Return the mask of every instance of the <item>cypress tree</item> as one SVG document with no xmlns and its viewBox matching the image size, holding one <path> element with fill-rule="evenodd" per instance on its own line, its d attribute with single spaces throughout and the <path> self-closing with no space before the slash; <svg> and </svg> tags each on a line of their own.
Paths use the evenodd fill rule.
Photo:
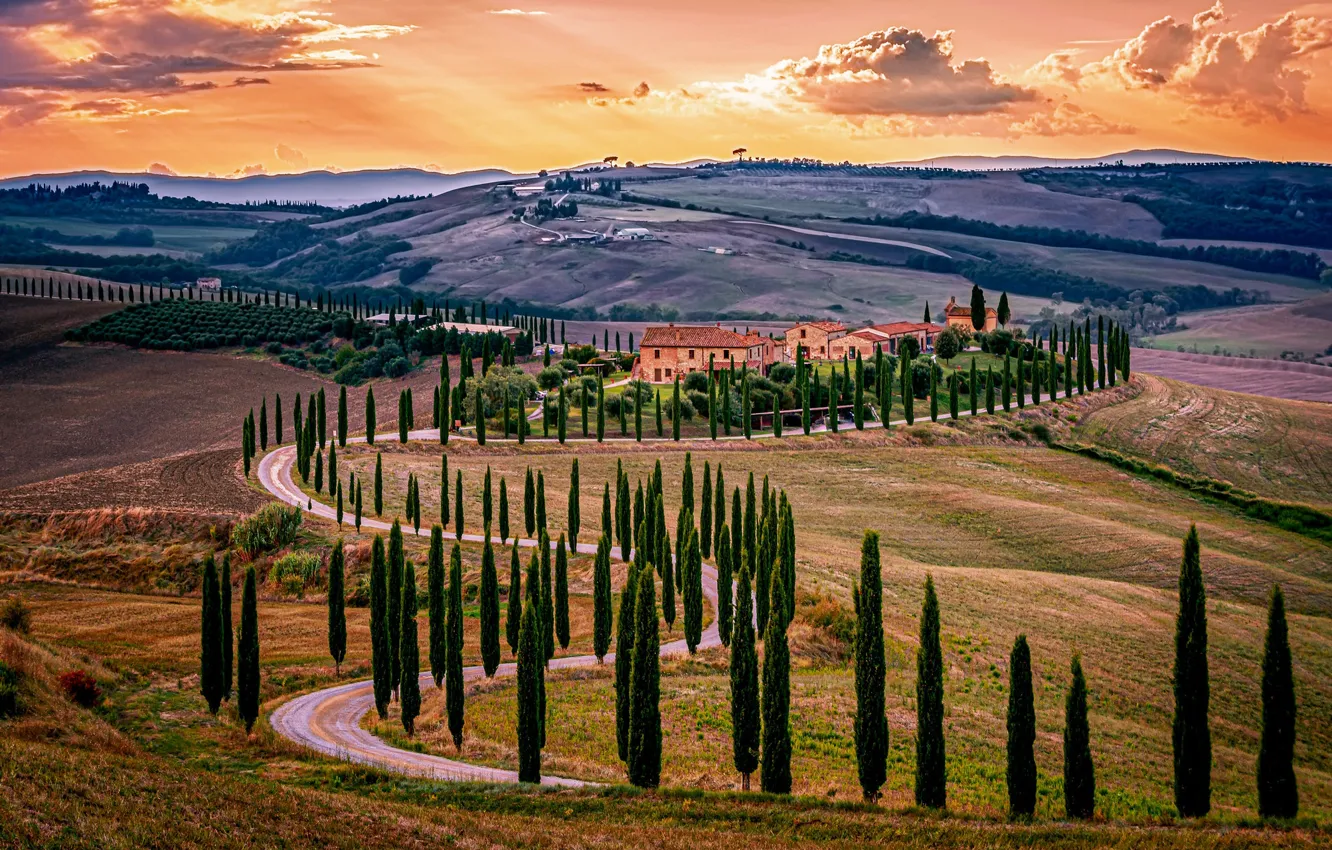
<svg viewBox="0 0 1332 850">
<path fill-rule="evenodd" d="M 483 668 L 487 677 L 493 677 L 499 665 L 501 656 L 500 637 L 498 578 L 493 548 L 488 533 L 484 544 L 481 571 L 479 609 L 481 633 L 481 647 Z"/>
<path fill-rule="evenodd" d="M 628 734 L 628 774 L 630 782 L 638 787 L 656 788 L 660 781 L 662 738 L 660 707 L 660 664 L 658 622 L 653 579 L 650 571 L 645 571 L 639 576 L 634 603 L 634 640 L 632 656 L 630 698 L 630 720 Z"/>
<path fill-rule="evenodd" d="M 1041 402 L 1041 379 L 1043 368 L 1037 364 L 1036 354 L 1040 351 L 1039 345 L 1040 339 L 1038 336 L 1037 343 L 1037 348 L 1033 355 L 1033 359 L 1031 365 L 1031 396 L 1032 404 L 1039 406 Z"/>
<path fill-rule="evenodd" d="M 567 402 L 565 390 L 565 384 L 560 386 L 557 402 L 557 439 L 560 444 L 565 444 L 567 435 Z"/>
<path fill-rule="evenodd" d="M 463 632 L 461 545 L 455 542 L 451 555 L 446 617 L 447 637 L 445 674 L 446 706 L 449 730 L 456 748 L 461 751 L 464 722 L 464 690 L 462 650 Z"/>
<path fill-rule="evenodd" d="M 986 412 L 992 415 L 995 411 L 994 376 L 992 367 L 987 366 L 985 385 L 985 400 Z"/>
<path fill-rule="evenodd" d="M 335 663 L 335 676 L 340 677 L 340 664 L 345 659 L 346 646 L 345 589 L 345 561 L 343 541 L 339 539 L 335 545 L 330 557 L 328 579 L 328 645 L 331 656 Z"/>
<path fill-rule="evenodd" d="M 604 656 L 609 649 L 612 625 L 611 573 L 610 568 L 611 546 L 609 529 L 603 531 L 599 539 L 594 563 L 593 580 L 593 640 L 594 654 L 600 663 L 604 663 Z"/>
<path fill-rule="evenodd" d="M 828 413 L 827 421 L 829 430 L 833 433 L 837 433 L 839 426 L 841 392 L 838 383 L 838 377 L 835 365 L 830 375 L 829 386 Z"/>
<path fill-rule="evenodd" d="M 488 538 L 493 514 L 492 481 L 490 465 L 487 465 L 483 481 L 482 504 L 482 522 Z"/>
<path fill-rule="evenodd" d="M 1025 635 L 1020 634 L 1016 639 L 1010 655 L 1010 681 L 1007 720 L 1007 756 L 1006 779 L 1008 791 L 1010 818 L 1029 818 L 1034 814 L 1037 791 L 1037 772 L 1034 753 L 1036 728 L 1030 651 Z"/>
<path fill-rule="evenodd" d="M 362 487 L 359 478 L 356 483 L 355 502 L 355 528 L 359 534 L 363 513 Z"/>
<path fill-rule="evenodd" d="M 731 541 L 732 573 L 737 576 L 743 567 L 750 567 L 751 584 L 753 580 L 754 572 L 751 564 L 752 556 L 744 549 L 743 522 L 743 514 L 740 498 L 740 488 L 735 487 L 732 494 L 732 508 L 731 515 L 732 519 L 730 527 Z"/>
<path fill-rule="evenodd" d="M 876 802 L 886 778 L 886 762 L 889 743 L 885 695 L 886 669 L 882 617 L 882 583 L 878 532 L 866 531 L 862 542 L 861 574 L 856 597 L 857 630 L 855 645 L 855 681 L 857 704 L 854 729 L 859 778 L 864 798 L 868 802 Z"/>
<path fill-rule="evenodd" d="M 949 381 L 949 412 L 951 420 L 956 420 L 959 415 L 959 392 L 958 388 L 959 380 L 959 376 L 955 373 Z"/>
<path fill-rule="evenodd" d="M 238 697 L 237 703 L 238 713 L 245 724 L 247 735 L 251 732 L 259 710 L 260 675 L 259 662 L 260 649 L 257 622 L 257 597 L 255 568 L 247 567 L 242 597 L 241 619 L 238 649 L 237 687 Z"/>
<path fill-rule="evenodd" d="M 1004 368 L 1002 392 L 1002 396 L 1005 414 L 1013 408 L 1013 357 L 1005 352 L 1004 357 Z"/>
<path fill-rule="evenodd" d="M 712 521 L 713 495 L 712 490 L 710 462 L 705 461 L 699 507 L 699 524 L 700 552 L 703 557 L 710 557 L 713 534 Z"/>
<path fill-rule="evenodd" d="M 863 430 L 865 421 L 864 414 L 864 380 L 863 361 L 859 350 L 857 348 L 856 357 L 855 380 L 853 411 L 854 423 L 857 430 Z"/>
<path fill-rule="evenodd" d="M 933 808 L 943 808 L 946 804 L 946 782 L 945 749 L 943 726 L 943 662 L 940 641 L 940 625 L 939 606 L 932 577 L 927 576 L 920 628 L 920 647 L 917 660 L 917 726 L 915 795 L 916 805 Z"/>
<path fill-rule="evenodd" d="M 717 385 L 715 380 L 709 380 L 709 387 L 708 403 L 709 429 L 710 438 L 714 441 L 718 439 L 718 402 Z"/>
<path fill-rule="evenodd" d="M 554 601 L 555 607 L 555 633 L 561 648 L 567 650 L 570 636 L 568 576 L 568 564 L 566 551 L 565 536 L 561 534 L 556 544 Z"/>
<path fill-rule="evenodd" d="M 713 517 L 711 525 L 713 537 L 712 552 L 717 553 L 720 547 L 720 539 L 726 516 L 726 494 L 722 463 L 718 462 L 716 479 L 713 489 Z"/>
<path fill-rule="evenodd" d="M 771 607 L 765 636 L 762 675 L 761 709 L 762 713 L 761 787 L 766 793 L 789 794 L 791 789 L 790 690 L 790 658 L 786 629 L 788 604 L 785 596 L 783 576 L 776 570 L 772 576 Z"/>
<path fill-rule="evenodd" d="M 443 529 L 437 524 L 432 526 L 428 558 L 427 591 L 429 639 L 428 660 L 436 688 L 441 687 L 445 671 L 447 640 L 446 624 L 445 573 L 443 558 Z"/>
<path fill-rule="evenodd" d="M 583 439 L 587 439 L 589 435 L 589 408 L 588 393 L 585 387 L 580 387 L 579 392 L 581 408 L 580 413 L 580 419 Z"/>
<path fill-rule="evenodd" d="M 373 446 L 376 426 L 376 408 L 373 390 L 373 386 L 369 386 L 367 392 L 365 406 L 366 438 L 367 444 Z M 297 419 L 297 436 L 299 436 L 299 416 Z M 298 411 L 299 409 L 299 395 L 297 399 Z"/>
<path fill-rule="evenodd" d="M 544 656 L 547 662 L 554 656 L 555 640 L 554 627 L 555 615 L 554 608 L 553 579 L 551 565 L 551 543 L 544 527 L 539 530 L 538 546 L 540 561 L 540 590 L 544 617 L 542 629 Z"/>
<path fill-rule="evenodd" d="M 617 494 L 617 526 L 620 551 L 620 561 L 628 563 L 631 541 L 631 500 L 627 476 L 620 475 L 620 485 Z"/>
<path fill-rule="evenodd" d="M 328 474 L 329 494 L 337 492 L 337 449 L 335 441 L 329 445 L 328 464 Z"/>
<path fill-rule="evenodd" d="M 337 439 L 338 445 L 345 448 L 347 439 L 348 427 L 348 419 L 347 396 L 346 385 L 340 387 L 337 417 Z"/>
<path fill-rule="evenodd" d="M 1176 622 L 1176 648 L 1174 670 L 1175 709 L 1173 727 L 1174 777 L 1175 803 L 1181 817 L 1191 818 L 1205 816 L 1210 808 L 1211 741 L 1208 716 L 1209 706 L 1209 685 L 1207 647 L 1206 601 L 1200 562 L 1200 548 L 1196 527 L 1192 525 L 1185 541 L 1179 584 L 1179 610 Z"/>
<path fill-rule="evenodd" d="M 719 637 L 724 647 L 731 644 L 733 627 L 732 570 L 733 557 L 730 548 L 730 535 L 723 521 L 718 527 L 716 555 L 717 585 L 717 613 Z"/>
<path fill-rule="evenodd" d="M 440 523 L 446 527 L 450 524 L 449 470 L 447 454 L 441 454 L 441 461 L 440 488 L 439 494 L 440 514 Z"/>
<path fill-rule="evenodd" d="M 317 415 L 319 447 L 321 451 L 327 446 L 326 434 L 326 399 L 324 390 L 321 386 L 318 393 Z"/>
<path fill-rule="evenodd" d="M 978 377 L 975 357 L 971 358 L 969 381 L 968 384 L 971 414 L 974 416 L 978 414 L 978 406 L 979 392 Z"/>
<path fill-rule="evenodd" d="M 1262 684 L 1262 723 L 1261 740 L 1257 763 L 1258 807 L 1260 817 L 1292 819 L 1298 814 L 1299 800 L 1296 778 L 1293 769 L 1293 751 L 1295 740 L 1296 704 L 1284 600 L 1280 585 L 1275 585 L 1270 596 L 1268 624 L 1264 648 Z"/>
<path fill-rule="evenodd" d="M 540 783 L 543 701 L 544 653 L 541 646 L 540 623 L 542 618 L 540 597 L 534 577 L 536 561 L 534 556 L 529 572 L 526 601 L 522 606 L 521 622 L 517 652 L 517 737 L 519 782 Z M 510 607 L 519 603 L 513 597 L 511 589 Z"/>
<path fill-rule="evenodd" d="M 381 535 L 376 535 L 372 547 L 372 563 L 370 581 L 370 627 L 372 646 L 372 667 L 375 703 L 380 719 L 386 718 L 388 704 L 391 698 L 393 686 L 392 674 L 392 656 L 388 623 L 388 570 L 383 539 Z"/>
<path fill-rule="evenodd" d="M 390 532 L 388 547 L 388 624 L 390 647 L 390 679 L 397 697 L 397 689 L 401 676 L 401 657 L 400 653 L 402 585 L 405 562 L 404 546 L 400 524 L 395 520 Z"/>
<path fill-rule="evenodd" d="M 544 482 L 544 472 L 539 469 L 537 474 L 535 503 L 536 511 L 536 523 L 538 532 L 542 532 L 548 530 L 547 519 L 546 504 Z"/>
<path fill-rule="evenodd" d="M 521 628 L 522 611 L 521 572 L 518 545 L 516 539 L 511 549 L 510 579 L 506 599 L 506 639 L 511 651 L 516 654 L 518 650 Z"/>
<path fill-rule="evenodd" d="M 484 446 L 486 443 L 486 424 L 484 402 L 480 387 L 478 386 L 475 391 L 474 415 L 475 421 L 475 429 L 476 439 L 479 446 Z"/>
<path fill-rule="evenodd" d="M 413 735 L 415 718 L 419 715 L 421 698 L 419 683 L 419 651 L 416 614 L 417 610 L 416 581 L 413 565 L 408 561 L 403 567 L 402 598 L 400 602 L 400 645 L 399 654 L 401 668 L 399 686 L 402 725 L 409 737 Z"/>
<path fill-rule="evenodd" d="M 461 542 L 464 532 L 463 489 L 462 470 L 456 470 L 454 500 L 455 538 Z"/>
<path fill-rule="evenodd" d="M 216 715 L 221 702 L 226 695 L 224 646 L 223 648 L 222 599 L 214 555 L 210 552 L 205 557 L 202 583 L 200 687 L 211 714 Z"/>
<path fill-rule="evenodd" d="M 1094 814 L 1095 798 L 1095 774 L 1090 748 L 1090 738 L 1088 718 L 1087 688 L 1079 655 L 1074 654 L 1071 665 L 1072 681 L 1066 700 L 1066 724 L 1064 734 L 1064 792 L 1066 817 L 1089 820 Z"/>
<path fill-rule="evenodd" d="M 644 553 L 641 548 L 635 551 L 634 562 L 629 566 L 624 587 L 621 592 L 615 650 L 615 678 L 617 749 L 620 760 L 627 763 L 629 756 L 629 732 L 632 656 L 635 639 L 635 598 L 639 574 L 648 575 Z"/>
<path fill-rule="evenodd" d="M 577 552 L 577 540 L 581 525 L 580 484 L 579 467 L 578 458 L 572 460 L 567 511 L 567 525 L 569 536 L 569 548 L 571 552 Z"/>
<path fill-rule="evenodd" d="M 931 421 L 938 422 L 938 403 L 937 366 L 932 360 L 929 364 L 929 370 L 930 380 L 929 384 L 930 406 L 930 413 Z"/>
<path fill-rule="evenodd" d="M 656 433 L 659 438 L 663 436 L 663 407 L 661 395 L 661 391 L 657 390 L 654 398 L 655 406 Z"/>
<path fill-rule="evenodd" d="M 220 584 L 223 650 L 224 686 L 224 699 L 230 700 L 233 692 L 234 648 L 235 643 L 233 631 L 232 610 L 232 585 L 230 552 L 223 555 L 220 577 Z"/>
<path fill-rule="evenodd" d="M 673 630 L 673 624 L 676 618 L 675 589 L 675 573 L 682 569 L 685 552 L 683 547 L 676 547 L 679 551 L 679 561 L 674 561 L 671 557 L 668 534 L 663 533 L 656 536 L 655 546 L 658 554 L 655 558 L 663 583 L 661 604 L 662 616 L 669 628 Z M 678 526 L 682 534 L 685 534 L 684 509 L 682 509 Z"/>
<path fill-rule="evenodd" d="M 260 447 L 262 451 L 266 451 L 268 442 L 268 431 L 267 414 L 266 397 L 261 402 L 261 407 L 259 417 L 259 429 Z"/>
<path fill-rule="evenodd" d="M 374 481 L 374 504 L 376 516 L 382 516 L 383 506 L 383 483 L 382 460 L 382 453 L 377 453 L 376 458 Z"/>
<path fill-rule="evenodd" d="M 533 538 L 535 531 L 535 484 L 530 465 L 526 472 L 524 491 L 523 512 L 527 538 Z"/>
<path fill-rule="evenodd" d="M 1064 392 L 1065 398 L 1071 398 L 1074 391 L 1074 381 L 1073 377 L 1074 355 L 1069 349 L 1067 335 L 1065 339 L 1064 362 Z"/>
<path fill-rule="evenodd" d="M 598 374 L 596 438 L 598 443 L 603 442 L 605 433 L 605 402 L 604 377 L 599 370 Z"/>
</svg>

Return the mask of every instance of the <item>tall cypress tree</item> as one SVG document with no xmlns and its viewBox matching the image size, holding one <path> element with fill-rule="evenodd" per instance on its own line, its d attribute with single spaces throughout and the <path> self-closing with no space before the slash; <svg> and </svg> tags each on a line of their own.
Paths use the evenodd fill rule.
<svg viewBox="0 0 1332 850">
<path fill-rule="evenodd" d="M 377 453 L 376 458 L 374 481 L 374 504 L 376 516 L 382 516 L 383 508 L 383 482 L 382 459 L 382 453 Z"/>
<path fill-rule="evenodd" d="M 540 561 L 540 589 L 544 612 L 543 635 L 545 657 L 548 662 L 554 656 L 555 642 L 555 620 L 553 582 L 551 563 L 551 543 L 543 525 L 539 532 L 538 545 Z"/>
<path fill-rule="evenodd" d="M 959 415 L 959 375 L 954 372 L 949 381 L 949 412 L 951 420 L 956 420 Z"/>
<path fill-rule="evenodd" d="M 365 406 L 366 440 L 367 444 L 373 446 L 374 442 L 376 423 L 376 407 L 372 385 L 367 390 Z M 296 430 L 296 436 L 299 437 L 299 426 Z M 296 403 L 299 405 L 299 396 Z M 296 422 L 299 424 L 299 416 Z"/>
<path fill-rule="evenodd" d="M 537 475 L 536 498 L 536 523 L 538 532 L 546 532 L 548 531 L 544 480 L 544 472 L 539 469 Z"/>
<path fill-rule="evenodd" d="M 447 635 L 445 684 L 446 694 L 446 705 L 449 729 L 456 748 L 461 751 L 464 722 L 464 690 L 462 653 L 463 633 L 461 546 L 456 542 L 451 552 L 447 610 Z"/>
<path fill-rule="evenodd" d="M 946 771 L 943 723 L 944 710 L 943 695 L 943 662 L 940 641 L 940 621 L 939 606 L 932 577 L 927 576 L 920 628 L 920 647 L 917 660 L 917 726 L 915 796 L 917 805 L 933 808 L 943 808 L 946 804 Z"/>
<path fill-rule="evenodd" d="M 559 645 L 563 650 L 568 648 L 570 637 L 568 571 L 565 536 L 561 533 L 556 545 L 554 578 L 555 632 Z"/>
<path fill-rule="evenodd" d="M 711 523 L 713 539 L 712 544 L 712 553 L 718 553 L 720 546 L 720 538 L 726 517 L 726 495 L 724 475 L 722 465 L 719 461 L 716 472 L 716 479 L 712 493 L 714 501 L 712 512 L 713 517 Z"/>
<path fill-rule="evenodd" d="M 762 713 L 761 789 L 768 793 L 789 794 L 791 789 L 790 690 L 790 657 L 787 639 L 787 606 L 783 576 L 775 570 L 772 579 L 770 612 L 765 636 L 762 675 L 761 709 Z"/>
<path fill-rule="evenodd" d="M 464 495 L 463 486 L 462 471 L 460 468 L 456 473 L 455 481 L 454 506 L 455 538 L 460 542 L 464 533 L 464 520 L 463 499 Z"/>
<path fill-rule="evenodd" d="M 479 611 L 482 664 L 486 677 L 493 677 L 501 660 L 498 579 L 494 550 L 488 533 L 483 548 L 480 583 Z"/>
<path fill-rule="evenodd" d="M 882 617 L 882 583 L 878 532 L 866 531 L 862 542 L 861 573 L 856 599 L 857 629 L 855 645 L 855 682 L 857 705 L 854 729 L 859 778 L 864 798 L 868 802 L 876 802 L 886 778 L 886 764 L 889 741 L 885 697 L 886 669 Z"/>
<path fill-rule="evenodd" d="M 1006 777 L 1008 792 L 1010 818 L 1030 818 L 1035 810 L 1037 790 L 1037 776 L 1034 749 L 1036 730 L 1030 651 L 1025 635 L 1020 634 L 1016 639 L 1010 655 L 1010 681 L 1007 720 L 1007 758 Z"/>
<path fill-rule="evenodd" d="M 660 644 L 654 584 L 651 571 L 644 571 L 638 578 L 634 608 L 634 641 L 631 666 L 630 717 L 628 736 L 628 774 L 630 782 L 638 787 L 653 788 L 659 786 L 662 749 L 662 735 L 660 709 Z"/>
<path fill-rule="evenodd" d="M 211 714 L 216 715 L 221 702 L 226 695 L 223 645 L 222 600 L 214 555 L 210 552 L 205 557 L 202 584 L 200 686 Z"/>
<path fill-rule="evenodd" d="M 971 359 L 968 387 L 971 414 L 974 416 L 978 413 L 979 388 L 976 361 L 973 356 Z"/>
<path fill-rule="evenodd" d="M 521 623 L 517 652 L 517 741 L 519 782 L 540 783 L 541 745 L 543 718 L 543 698 L 544 654 L 540 632 L 542 604 L 534 575 L 536 561 L 534 557 L 529 571 L 526 600 L 522 607 Z M 510 605 L 518 604 L 511 594 Z"/>
<path fill-rule="evenodd" d="M 483 481 L 482 502 L 482 523 L 483 529 L 487 530 L 487 538 L 493 515 L 493 496 L 492 479 L 490 466 L 487 465 Z"/>
<path fill-rule="evenodd" d="M 707 558 L 712 556 L 712 466 L 706 459 L 703 463 L 703 491 L 699 494 L 698 513 L 698 539 L 699 551 L 702 556 Z"/>
<path fill-rule="evenodd" d="M 1174 786 L 1176 807 L 1182 817 L 1203 817 L 1210 809 L 1211 742 L 1208 716 L 1209 706 L 1209 685 L 1207 647 L 1206 601 L 1200 562 L 1200 547 L 1196 527 L 1192 525 L 1185 541 L 1179 584 L 1179 610 L 1176 622 L 1176 648 L 1174 670 L 1175 709 L 1173 726 Z"/>
<path fill-rule="evenodd" d="M 620 600 L 615 650 L 615 677 L 617 748 L 620 760 L 627 763 L 629 756 L 629 730 L 632 658 L 636 624 L 635 615 L 635 596 L 640 573 L 648 574 L 644 550 L 640 548 L 634 551 L 634 561 L 629 567 Z"/>
<path fill-rule="evenodd" d="M 612 626 L 612 600 L 610 563 L 611 549 L 609 530 L 604 530 L 599 539 L 594 563 L 593 580 L 593 649 L 599 663 L 603 663 L 605 654 L 609 650 Z"/>
<path fill-rule="evenodd" d="M 376 534 L 372 548 L 372 561 L 370 581 L 370 626 L 372 649 L 371 655 L 375 705 L 381 719 L 386 718 L 393 687 L 392 672 L 392 656 L 388 623 L 388 570 L 383 537 Z"/>
<path fill-rule="evenodd" d="M 1088 819 L 1093 816 L 1095 803 L 1095 774 L 1090 748 L 1090 738 L 1088 718 L 1087 688 L 1079 655 L 1074 654 L 1071 666 L 1072 681 L 1066 700 L 1066 722 L 1064 734 L 1064 791 L 1066 815 L 1071 818 Z"/>
<path fill-rule="evenodd" d="M 335 663 L 335 676 L 340 677 L 340 664 L 344 660 L 346 651 L 345 582 L 345 561 L 343 541 L 339 538 L 330 557 L 328 579 L 328 643 L 330 654 Z"/>
<path fill-rule="evenodd" d="M 440 521 L 446 528 L 451 522 L 449 484 L 450 480 L 447 454 L 441 454 L 441 471 L 439 500 L 440 504 Z"/>
<path fill-rule="evenodd" d="M 340 387 L 337 418 L 337 441 L 339 446 L 345 448 L 347 439 L 348 425 L 347 393 L 345 384 Z"/>
<path fill-rule="evenodd" d="M 229 551 L 223 555 L 220 577 L 221 610 L 222 622 L 224 680 L 224 698 L 229 701 L 233 692 L 234 648 L 235 643 L 232 619 L 232 593 L 231 560 Z"/>
<path fill-rule="evenodd" d="M 409 737 L 413 735 L 415 718 L 419 715 L 421 699 L 419 683 L 419 650 L 416 615 L 417 611 L 416 580 L 413 565 L 408 561 L 403 567 L 402 598 L 400 602 L 400 645 L 399 654 L 401 667 L 399 686 L 402 725 Z"/>
<path fill-rule="evenodd" d="M 717 614 L 719 638 L 724 646 L 731 645 L 733 626 L 733 603 L 732 594 L 733 560 L 730 548 L 730 535 L 726 525 L 723 521 L 718 528 L 718 545 L 716 550 L 717 590 Z"/>
<path fill-rule="evenodd" d="M 1258 808 L 1260 816 L 1267 818 L 1293 818 L 1298 814 L 1299 800 L 1296 778 L 1293 769 L 1293 751 L 1295 740 L 1296 704 L 1284 600 L 1280 585 L 1275 585 L 1271 593 L 1268 624 L 1264 648 L 1262 683 L 1262 732 L 1257 764 Z"/>
<path fill-rule="evenodd" d="M 403 539 L 400 524 L 396 519 L 390 531 L 388 550 L 388 624 L 391 655 L 390 676 L 396 696 L 401 674 L 400 642 L 402 587 L 405 558 Z"/>
<path fill-rule="evenodd" d="M 447 639 L 446 625 L 445 574 L 443 559 L 443 529 L 436 523 L 432 528 L 428 556 L 427 593 L 428 613 L 428 659 L 435 687 L 441 687 L 445 671 Z"/>
<path fill-rule="evenodd" d="M 676 618 L 675 589 L 675 573 L 683 568 L 684 550 L 680 547 L 678 563 L 671 558 L 668 534 L 662 533 L 656 535 L 655 546 L 658 553 L 654 560 L 658 566 L 663 582 L 661 607 L 662 617 L 668 625 L 668 629 L 673 629 L 673 624 Z M 685 533 L 684 510 L 682 508 L 679 524 L 680 529 Z"/>
<path fill-rule="evenodd" d="M 506 600 L 506 639 L 511 651 L 516 654 L 519 647 L 522 614 L 521 573 L 518 544 L 516 540 L 511 549 L 510 577 Z"/>
<path fill-rule="evenodd" d="M 530 465 L 526 472 L 523 499 L 523 513 L 527 538 L 533 538 L 535 531 L 535 487 L 533 474 Z"/>
<path fill-rule="evenodd" d="M 510 532 L 509 517 L 509 509 L 506 479 L 501 476 L 500 486 L 498 526 L 499 530 L 501 544 L 507 544 Z"/>
<path fill-rule="evenodd" d="M 580 482 L 578 458 L 572 460 L 567 510 L 567 525 L 569 536 L 569 548 L 571 552 L 577 553 L 577 540 L 581 525 Z"/>
<path fill-rule="evenodd" d="M 260 447 L 262 451 L 266 451 L 268 442 L 268 430 L 266 398 L 261 400 L 261 407 L 259 417 L 259 429 Z"/>
<path fill-rule="evenodd" d="M 259 660 L 260 651 L 257 621 L 257 596 L 255 567 L 248 566 L 246 573 L 242 597 L 241 620 L 238 647 L 237 690 L 238 694 L 237 705 L 238 713 L 245 724 L 247 734 L 251 732 L 259 710 L 260 675 Z"/>
</svg>

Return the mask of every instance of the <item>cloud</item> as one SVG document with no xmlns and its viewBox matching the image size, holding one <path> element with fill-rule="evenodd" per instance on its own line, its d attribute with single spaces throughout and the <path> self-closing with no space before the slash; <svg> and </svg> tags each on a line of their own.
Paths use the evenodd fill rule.
<svg viewBox="0 0 1332 850">
<path fill-rule="evenodd" d="M 1109 121 L 1072 103 L 1065 102 L 1059 104 L 1049 111 L 1037 111 L 1023 120 L 1010 123 L 1008 130 L 1010 135 L 1015 137 L 1028 136 L 1045 136 L 1130 135 L 1136 133 L 1136 128 L 1131 125 Z"/>
<path fill-rule="evenodd" d="M 635 88 L 632 95 L 636 98 L 641 98 L 646 97 L 651 93 L 651 89 L 646 81 L 639 83 Z"/>
<path fill-rule="evenodd" d="M 512 8 L 507 9 L 489 10 L 487 14 L 501 16 L 528 17 L 542 17 L 549 16 L 549 13 L 542 11 L 525 11 L 521 9 Z"/>
<path fill-rule="evenodd" d="M 179 108 L 162 108 L 145 105 L 141 102 L 132 98 L 111 97 L 72 103 L 61 110 L 60 117 L 95 122 L 123 121 L 143 117 L 156 117 L 186 113 L 190 110 Z"/>
<path fill-rule="evenodd" d="M 302 152 L 283 143 L 279 143 L 275 149 L 275 155 L 277 159 L 286 165 L 298 171 L 306 171 L 309 167 L 309 163 L 307 158 Z"/>
<path fill-rule="evenodd" d="M 598 82 L 582 82 L 577 85 L 581 91 L 585 93 L 607 93 L 611 91 L 609 88 Z"/>
<path fill-rule="evenodd" d="M 228 178 L 239 178 L 269 174 L 265 165 L 258 163 L 239 168 L 229 174 L 225 175 Z"/>
<path fill-rule="evenodd" d="M 163 176 L 177 176 L 178 173 L 165 164 L 158 162 L 154 162 L 149 165 L 145 172 L 149 174 Z"/>
<path fill-rule="evenodd" d="M 1251 122 L 1273 119 L 1283 120 L 1291 115 L 1311 111 L 1305 95 L 1314 73 L 1301 65 L 1308 57 L 1332 47 L 1332 19 L 1290 12 L 1250 30 L 1221 30 L 1228 17 L 1221 1 L 1184 22 L 1169 15 L 1153 22 L 1102 59 L 1077 67 L 1062 54 L 1052 54 L 1028 72 L 1029 76 L 1050 79 L 1052 74 L 1071 86 L 1093 85 L 1125 91 L 1152 91 L 1172 95 L 1198 109 Z"/>
<path fill-rule="evenodd" d="M 355 68 L 373 64 L 373 58 L 345 47 L 351 43 L 380 40 L 410 33 L 414 26 L 382 24 L 348 25 L 337 22 L 329 11 L 283 11 L 271 14 L 220 11 L 207 4 L 174 0 L 0 0 L 0 91 L 21 92 L 41 103 L 56 103 L 52 110 L 6 105 L 0 113 L 0 120 L 42 120 L 94 94 L 113 97 L 138 96 L 158 97 L 213 90 L 221 86 L 207 76 L 239 71 L 229 88 L 268 84 L 268 78 L 254 73 Z"/>
</svg>

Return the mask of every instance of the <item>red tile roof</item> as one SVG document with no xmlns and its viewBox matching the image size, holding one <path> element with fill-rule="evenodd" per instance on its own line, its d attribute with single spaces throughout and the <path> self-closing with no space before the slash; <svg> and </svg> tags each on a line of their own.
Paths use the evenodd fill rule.
<svg viewBox="0 0 1332 850">
<path fill-rule="evenodd" d="M 841 331 L 846 329 L 842 323 L 831 321 L 823 320 L 796 324 L 792 329 L 803 327 L 810 327 L 829 332 L 834 332 Z"/>
<path fill-rule="evenodd" d="M 730 348 L 747 348 L 751 343 L 743 335 L 715 326 L 670 326 L 647 327 L 639 344 L 641 347 L 660 347 L 665 348 L 693 346 L 699 348 L 721 347 Z"/>
<path fill-rule="evenodd" d="M 971 317 L 971 309 L 969 305 L 956 304 L 945 307 L 945 316 L 953 316 L 957 315 Z M 997 312 L 994 308 L 986 307 L 986 316 L 997 315 Z"/>
<path fill-rule="evenodd" d="M 946 328 L 932 323 L 922 323 L 902 321 L 872 326 L 873 330 L 893 336 L 917 333 L 922 331 L 932 334 L 941 332 Z"/>
</svg>

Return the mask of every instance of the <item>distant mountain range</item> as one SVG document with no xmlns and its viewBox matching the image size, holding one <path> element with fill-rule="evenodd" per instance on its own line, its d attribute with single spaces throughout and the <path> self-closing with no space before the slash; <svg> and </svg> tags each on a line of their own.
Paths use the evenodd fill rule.
<svg viewBox="0 0 1332 850">
<path fill-rule="evenodd" d="M 20 188 L 36 182 L 61 187 L 97 181 L 104 183 L 123 181 L 148 184 L 154 194 L 173 197 L 192 197 L 213 202 L 236 203 L 276 200 L 318 203 L 329 206 L 345 207 L 396 196 L 413 195 L 436 195 L 471 186 L 507 180 L 516 175 L 496 169 L 450 174 L 406 168 L 339 172 L 315 171 L 298 174 L 260 175 L 237 178 L 199 177 L 101 171 L 83 171 L 54 174 L 42 174 L 0 179 L 0 189 Z"/>
<path fill-rule="evenodd" d="M 1098 157 L 1065 159 L 1045 157 L 1014 155 L 1002 156 L 945 156 L 922 160 L 887 162 L 880 165 L 891 166 L 950 168 L 960 170 L 989 170 L 1074 167 L 1103 165 L 1110 166 L 1121 163 L 1126 166 L 1138 166 L 1150 164 L 1212 163 L 1253 162 L 1250 158 L 1229 156 L 1164 149 L 1149 149 L 1113 153 Z"/>
</svg>

